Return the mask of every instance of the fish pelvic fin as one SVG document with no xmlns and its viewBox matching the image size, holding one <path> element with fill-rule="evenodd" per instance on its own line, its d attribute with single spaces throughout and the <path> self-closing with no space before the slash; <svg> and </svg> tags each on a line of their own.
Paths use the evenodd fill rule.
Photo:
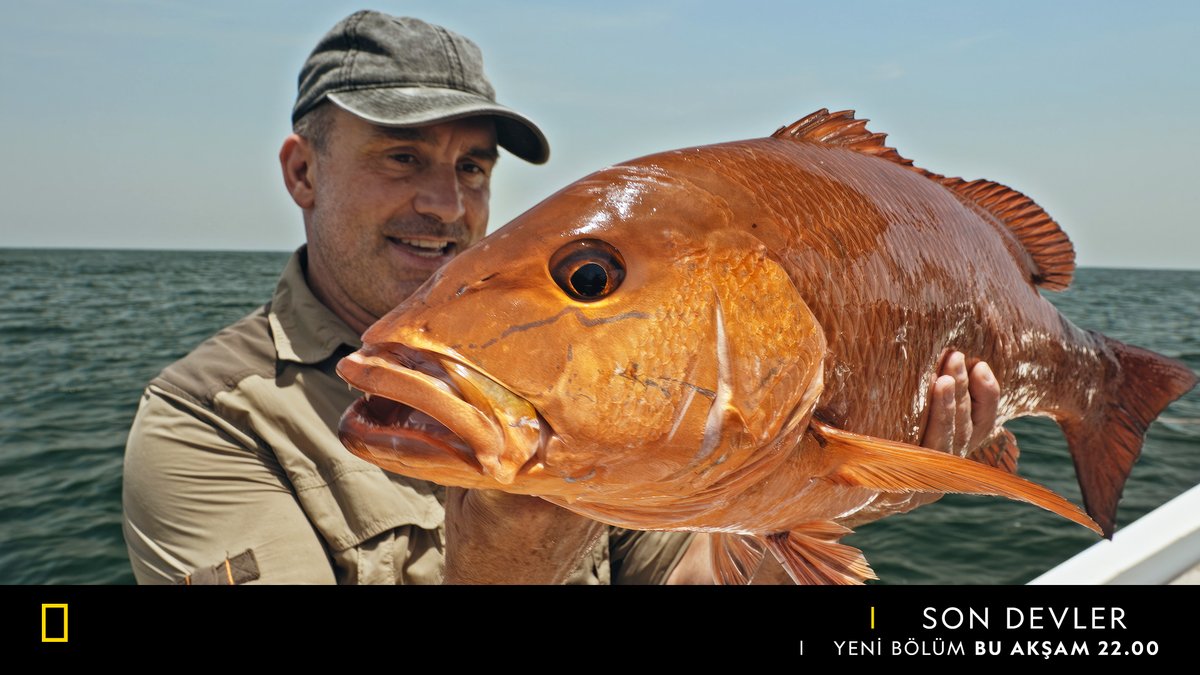
<svg viewBox="0 0 1200 675">
<path fill-rule="evenodd" d="M 888 492 L 955 493 L 1000 496 L 1033 504 L 1087 527 L 1100 534 L 1102 529 L 1079 508 L 1047 488 L 991 466 L 952 455 L 902 443 L 850 433 L 813 420 L 810 427 L 825 454 L 829 469 L 824 479 L 843 485 L 861 487 Z"/>
<path fill-rule="evenodd" d="M 852 532 L 848 529 L 830 521 L 815 521 L 798 526 L 790 531 L 768 535 L 762 539 L 766 546 L 779 561 L 795 583 L 805 585 L 861 585 L 868 579 L 877 579 L 861 551 L 853 547 L 838 542 L 840 538 Z"/>
<path fill-rule="evenodd" d="M 916 166 L 895 149 L 885 145 L 886 134 L 866 130 L 867 119 L 855 119 L 852 109 L 832 113 L 823 108 L 774 132 L 773 138 L 839 147 L 895 163 L 942 184 L 961 200 L 986 212 L 1004 224 L 1020 245 L 1014 247 L 1014 254 L 1024 258 L 1031 283 L 1048 290 L 1063 290 L 1069 286 L 1075 269 L 1075 254 L 1072 242 L 1054 220 L 1030 198 L 1017 191 L 995 182 L 980 179 L 971 181 L 941 175 Z"/>
<path fill-rule="evenodd" d="M 980 446 L 969 454 L 968 458 L 985 465 L 994 467 L 1011 474 L 1016 474 L 1019 451 L 1015 438 L 1011 432 L 1006 429 L 1001 428 L 998 434 L 990 442 Z"/>
<path fill-rule="evenodd" d="M 725 585 L 745 585 L 750 582 L 766 554 L 763 547 L 755 537 L 728 533 L 712 533 L 710 537 L 710 552 L 714 577 L 717 583 Z"/>
<path fill-rule="evenodd" d="M 1129 474 L 1141 451 L 1145 433 L 1151 422 L 1173 401 L 1191 389 L 1197 382 L 1196 374 L 1179 361 L 1096 334 L 1115 355 L 1121 374 L 1107 397 L 1096 397 L 1097 405 L 1080 416 L 1061 416 L 1057 418 L 1067 438 L 1087 511 L 1100 525 L 1106 537 L 1111 537 L 1115 529 L 1117 505 Z"/>
</svg>

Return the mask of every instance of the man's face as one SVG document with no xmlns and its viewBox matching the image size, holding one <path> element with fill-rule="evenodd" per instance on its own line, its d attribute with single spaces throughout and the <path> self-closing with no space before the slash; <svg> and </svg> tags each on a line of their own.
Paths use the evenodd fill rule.
<svg viewBox="0 0 1200 675">
<path fill-rule="evenodd" d="M 347 314 L 368 324 L 402 302 L 442 264 L 484 236 L 488 217 L 489 181 L 497 157 L 494 125 L 490 118 L 477 117 L 417 128 L 389 128 L 375 125 L 336 107 L 325 149 L 313 152 L 310 169 L 314 202 L 305 212 L 310 282 L 320 299 L 345 318 Z"/>
</svg>

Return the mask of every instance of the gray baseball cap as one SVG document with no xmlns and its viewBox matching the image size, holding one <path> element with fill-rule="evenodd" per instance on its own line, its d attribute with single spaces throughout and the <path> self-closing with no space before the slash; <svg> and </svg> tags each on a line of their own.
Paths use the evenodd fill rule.
<svg viewBox="0 0 1200 675">
<path fill-rule="evenodd" d="M 530 119 L 496 102 L 494 89 L 484 74 L 481 51 L 471 40 L 448 30 L 413 18 L 399 17 L 366 10 L 354 13 L 334 26 L 320 41 L 301 69 L 296 102 L 292 114 L 293 123 L 326 99 L 371 123 L 387 126 L 406 127 L 422 126 L 477 116 L 490 116 L 495 120 L 498 144 L 517 156 L 539 165 L 547 161 L 550 147 L 544 135 Z"/>
</svg>

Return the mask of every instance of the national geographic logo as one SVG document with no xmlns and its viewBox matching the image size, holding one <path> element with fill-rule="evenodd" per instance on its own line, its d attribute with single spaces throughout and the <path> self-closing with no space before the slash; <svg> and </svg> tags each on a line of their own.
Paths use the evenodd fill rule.
<svg viewBox="0 0 1200 675">
<path fill-rule="evenodd" d="M 68 642 L 68 604 L 41 604 L 42 642 Z"/>
</svg>

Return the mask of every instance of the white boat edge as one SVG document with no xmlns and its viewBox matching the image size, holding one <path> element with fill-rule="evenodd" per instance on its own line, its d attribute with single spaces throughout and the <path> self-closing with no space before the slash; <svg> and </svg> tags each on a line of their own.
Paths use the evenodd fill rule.
<svg viewBox="0 0 1200 675">
<path fill-rule="evenodd" d="M 1123 585 L 1200 584 L 1200 485 L 1197 485 L 1115 533 L 1113 539 L 1099 542 L 1029 582 L 1033 585 Z"/>
</svg>

